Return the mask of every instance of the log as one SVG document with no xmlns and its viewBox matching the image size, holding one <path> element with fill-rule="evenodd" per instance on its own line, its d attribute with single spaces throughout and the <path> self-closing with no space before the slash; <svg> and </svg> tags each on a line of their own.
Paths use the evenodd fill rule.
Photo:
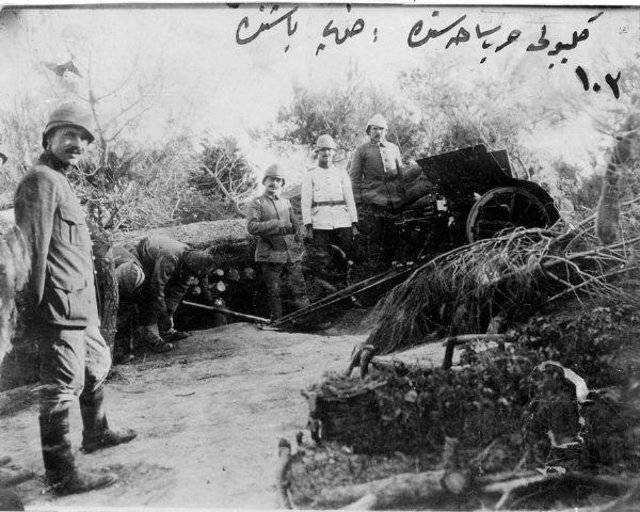
<svg viewBox="0 0 640 512">
<path fill-rule="evenodd" d="M 429 502 L 438 500 L 447 494 L 460 494 L 469 488 L 470 481 L 467 476 L 459 472 L 448 472 L 444 469 L 427 472 L 399 474 L 395 476 L 366 483 L 339 487 L 322 490 L 311 507 L 333 508 L 342 507 L 353 510 L 396 508 L 400 505 L 417 504 L 428 506 Z M 590 486 L 606 492 L 620 494 L 627 490 L 626 494 L 602 505 L 568 509 L 574 512 L 601 512 L 614 509 L 622 504 L 631 502 L 638 490 L 637 483 L 635 487 L 619 479 L 608 477 L 586 475 L 578 472 L 543 474 L 529 472 L 518 477 L 498 482 L 492 481 L 498 478 L 508 478 L 508 474 L 490 475 L 476 479 L 481 492 L 488 494 L 503 493 L 494 508 L 501 511 L 516 493 L 534 487 L 539 488 L 547 484 L 554 486 L 563 481 L 570 485 L 581 485 Z M 466 482 L 458 491 L 447 486 L 446 482 L 462 479 Z"/>
<path fill-rule="evenodd" d="M 204 248 L 210 245 L 239 244 L 247 246 L 252 238 L 246 231 L 246 219 L 227 219 L 218 221 L 206 221 L 159 228 L 138 230 L 112 233 L 113 240 L 117 244 L 136 242 L 146 236 L 163 236 L 189 244 L 197 248 Z"/>
<path fill-rule="evenodd" d="M 547 485 L 556 486 L 561 482 L 574 486 L 580 485 L 591 487 L 610 494 L 619 495 L 626 491 L 627 493 L 631 487 L 628 482 L 614 477 L 588 475 L 578 472 L 569 472 L 565 473 L 557 472 L 559 473 L 533 474 L 504 481 L 491 483 L 482 487 L 482 492 L 487 493 L 501 493 L 501 497 L 494 507 L 497 511 L 504 508 L 516 494 L 534 488 L 539 492 Z"/>
<path fill-rule="evenodd" d="M 445 443 L 443 454 L 442 469 L 418 473 L 404 473 L 362 484 L 357 484 L 322 490 L 311 507 L 341 507 L 349 504 L 345 508 L 357 510 L 376 508 L 396 508 L 400 505 L 406 505 L 418 503 L 423 504 L 439 499 L 448 494 L 458 495 L 467 490 L 471 481 L 469 473 L 458 470 L 459 464 L 458 454 L 459 446 L 459 439 L 447 437 Z"/>
<path fill-rule="evenodd" d="M 445 474 L 445 470 L 437 470 L 419 473 L 407 473 L 395 475 L 390 477 L 361 484 L 348 485 L 322 490 L 313 502 L 311 508 L 337 508 L 357 502 L 368 496 L 374 495 L 376 508 L 397 508 L 399 503 L 423 503 L 442 495 L 445 490 L 441 482 Z M 366 503 L 372 498 L 367 498 Z"/>
</svg>

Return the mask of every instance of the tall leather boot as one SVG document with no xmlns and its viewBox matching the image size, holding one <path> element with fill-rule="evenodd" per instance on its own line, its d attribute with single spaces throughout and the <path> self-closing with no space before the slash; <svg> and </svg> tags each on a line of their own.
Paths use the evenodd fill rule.
<svg viewBox="0 0 640 512">
<path fill-rule="evenodd" d="M 281 291 L 280 282 L 274 283 L 268 283 L 267 288 L 267 301 L 270 312 L 270 316 L 272 320 L 278 319 L 283 316 L 283 310 L 281 297 L 280 295 Z"/>
<path fill-rule="evenodd" d="M 111 473 L 99 474 L 81 471 L 76 468 L 71 446 L 69 431 L 69 409 L 47 414 L 41 414 L 39 418 L 40 424 L 42 450 L 47 479 L 53 493 L 59 495 L 81 493 L 109 486 L 117 480 L 117 476 Z"/>
<path fill-rule="evenodd" d="M 80 408 L 83 425 L 83 439 L 81 449 L 86 453 L 90 453 L 103 448 L 115 446 L 133 440 L 137 435 L 135 431 L 128 429 L 121 431 L 115 431 L 109 428 L 103 406 L 104 396 L 104 390 L 101 388 L 94 392 L 83 391 L 80 397 Z"/>
</svg>

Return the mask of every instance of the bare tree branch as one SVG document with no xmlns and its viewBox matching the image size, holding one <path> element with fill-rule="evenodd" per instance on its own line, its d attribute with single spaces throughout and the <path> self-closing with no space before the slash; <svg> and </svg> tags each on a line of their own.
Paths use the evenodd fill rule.
<svg viewBox="0 0 640 512">
<path fill-rule="evenodd" d="M 235 213 L 239 215 L 242 218 L 246 218 L 246 214 L 242 211 L 234 197 L 232 197 L 214 171 L 207 166 L 203 164 L 202 167 L 214 180 L 224 195 L 231 203 Z M 219 164 L 216 161 L 216 171 Z"/>
<path fill-rule="evenodd" d="M 138 97 L 135 101 L 131 102 L 128 106 L 120 110 L 121 111 L 105 123 L 105 129 L 108 129 L 112 125 L 116 123 L 117 119 L 123 116 L 130 111 L 140 104 L 144 102 L 148 98 L 152 96 L 149 92 Z"/>
<path fill-rule="evenodd" d="M 150 106 L 145 107 L 133 116 L 129 118 L 122 124 L 120 128 L 115 131 L 110 137 L 106 139 L 106 142 L 111 142 L 117 138 L 120 133 L 126 128 L 134 121 L 140 117 L 141 117 L 143 113 L 149 110 L 152 107 Z"/>
<path fill-rule="evenodd" d="M 131 79 L 134 75 L 134 74 L 137 69 L 137 65 L 139 58 L 139 54 L 137 54 L 135 58 L 134 62 L 131 67 L 129 74 L 125 78 L 120 84 L 110 91 L 96 98 L 97 103 L 98 102 L 106 98 L 115 94 L 121 90 Z"/>
</svg>

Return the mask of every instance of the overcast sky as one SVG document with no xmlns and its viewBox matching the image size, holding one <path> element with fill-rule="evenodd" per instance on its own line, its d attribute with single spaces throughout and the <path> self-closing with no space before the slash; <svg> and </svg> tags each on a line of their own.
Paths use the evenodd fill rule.
<svg viewBox="0 0 640 512">
<path fill-rule="evenodd" d="M 301 6 L 288 16 L 295 6 L 286 4 L 275 10 L 267 3 L 261 11 L 258 4 L 229 9 L 226 5 L 191 7 L 29 9 L 18 10 L 18 18 L 3 10 L 0 37 L 0 103 L 10 105 L 25 89 L 42 83 L 42 69 L 36 61 L 65 62 L 72 56 L 83 70 L 91 60 L 94 88 L 107 91 L 135 67 L 137 73 L 151 77 L 159 66 L 165 78 L 159 103 L 147 116 L 145 129 L 150 139 L 164 136 L 164 121 L 169 111 L 198 130 L 206 129 L 244 139 L 247 129 L 273 120 L 278 108 L 290 101 L 294 82 L 320 89 L 345 82 L 348 69 L 357 69 L 361 80 L 393 89 L 397 72 L 417 66 L 439 66 L 460 87 L 472 87 L 477 81 L 498 80 L 517 71 L 512 93 L 527 98 L 550 91 L 585 100 L 585 116 L 562 134 L 530 141 L 543 147 L 575 145 L 592 136 L 585 131 L 593 116 L 616 107 L 630 91 L 621 91 L 622 100 L 613 99 L 613 90 L 605 82 L 606 73 L 614 76 L 637 53 L 640 40 L 638 8 L 607 9 L 595 21 L 587 21 L 602 11 L 592 8 L 566 8 L 390 6 Z M 538 43 L 544 25 L 549 47 L 540 51 L 526 51 L 529 45 Z M 574 69 L 579 65 L 585 72 L 590 90 L 586 92 Z M 556 55 L 548 55 L 560 42 L 569 45 L 575 42 L 575 48 L 563 49 Z M 431 28 L 438 32 L 455 23 L 452 29 L 424 40 Z M 496 53 L 496 49 L 519 31 L 519 36 Z M 500 27 L 496 32 L 479 38 L 477 33 Z M 444 48 L 455 35 L 460 35 L 460 41 Z M 591 90 L 596 81 L 602 86 L 599 92 Z M 316 56 L 319 43 L 326 45 Z M 337 45 L 335 36 L 345 40 Z M 574 30 L 579 40 L 573 41 Z"/>
</svg>

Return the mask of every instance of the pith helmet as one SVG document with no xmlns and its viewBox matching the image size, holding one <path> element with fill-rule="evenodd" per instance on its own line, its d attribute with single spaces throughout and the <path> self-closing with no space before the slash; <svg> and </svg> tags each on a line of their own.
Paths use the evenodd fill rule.
<svg viewBox="0 0 640 512">
<path fill-rule="evenodd" d="M 95 138 L 91 130 L 92 120 L 90 113 L 75 103 L 66 103 L 61 105 L 51 113 L 48 121 L 43 133 L 42 143 L 45 148 L 48 134 L 55 128 L 66 126 L 73 126 L 84 130 L 86 138 L 90 144 Z"/>
<path fill-rule="evenodd" d="M 331 136 L 327 134 L 323 134 L 318 137 L 316 145 L 316 149 L 328 148 L 333 149 L 337 149 L 337 145 Z"/>
<path fill-rule="evenodd" d="M 366 132 L 368 134 L 371 126 L 377 126 L 382 128 L 387 129 L 388 127 L 386 120 L 381 114 L 375 114 L 375 115 L 371 117 L 367 123 Z"/>
<path fill-rule="evenodd" d="M 262 181 L 263 185 L 267 177 L 277 177 L 282 179 L 283 181 L 283 186 L 284 184 L 285 179 L 284 178 L 284 174 L 281 168 L 278 164 L 272 164 L 272 165 L 268 167 L 265 171 Z"/>
</svg>

